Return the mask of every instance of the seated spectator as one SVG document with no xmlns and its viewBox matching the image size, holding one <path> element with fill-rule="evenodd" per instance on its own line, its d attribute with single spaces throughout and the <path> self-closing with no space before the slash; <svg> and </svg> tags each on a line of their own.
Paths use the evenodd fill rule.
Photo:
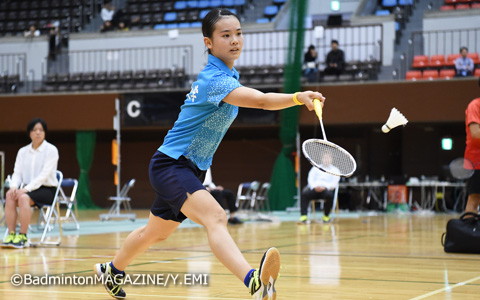
<svg viewBox="0 0 480 300">
<path fill-rule="evenodd" d="M 455 62 L 456 77 L 463 77 L 472 76 L 473 74 L 474 67 L 474 63 L 472 59 L 468 57 L 467 58 L 468 52 L 468 48 L 466 47 L 461 47 L 460 50 L 461 57 L 457 58 Z"/>
<path fill-rule="evenodd" d="M 335 190 L 339 183 L 340 177 L 322 171 L 316 167 L 312 167 L 309 172 L 308 177 L 308 183 L 303 190 L 301 196 L 301 205 L 300 210 L 301 216 L 298 222 L 305 224 L 309 224 L 308 215 L 308 207 L 311 200 L 318 199 L 325 199 L 324 208 L 324 215 L 321 220 L 326 223 L 330 222 L 330 218 L 329 216 L 332 209 Z M 326 156 L 325 156 L 323 165 L 327 170 L 330 169 L 335 168 L 331 163 L 331 158 Z"/>
<path fill-rule="evenodd" d="M 203 184 L 206 188 L 222 207 L 229 210 L 230 216 L 228 220 L 228 224 L 242 224 L 243 222 L 234 215 L 238 209 L 236 206 L 236 197 L 234 193 L 230 190 L 222 188 L 223 186 L 213 184 L 211 171 L 210 167 L 207 171 Z"/>
<path fill-rule="evenodd" d="M 40 36 L 41 33 L 40 32 L 36 27 L 35 25 L 31 25 L 27 31 L 24 31 L 24 37 L 31 38 Z"/>
<path fill-rule="evenodd" d="M 326 67 L 324 71 L 325 76 L 326 75 L 335 75 L 339 76 L 343 71 L 345 66 L 345 59 L 344 52 L 340 49 L 338 48 L 339 44 L 337 40 L 332 40 L 331 43 L 331 51 L 327 54 L 326 61 Z"/>
<path fill-rule="evenodd" d="M 103 23 L 101 27 L 101 32 L 104 32 L 109 31 L 114 29 L 112 22 L 115 12 L 115 8 L 111 2 L 112 1 L 106 1 L 103 5 L 101 11 L 101 16 Z"/>
<path fill-rule="evenodd" d="M 123 16 L 124 14 L 122 10 L 115 11 L 115 8 L 110 0 L 106 0 L 101 10 L 101 16 L 103 23 L 100 29 L 101 33 L 102 32 L 110 31 L 118 29 L 123 30 L 126 26 L 124 19 L 123 21 Z M 120 27 L 121 22 L 122 23 L 123 23 L 122 27 Z"/>
<path fill-rule="evenodd" d="M 48 205 L 53 202 L 58 181 L 56 177 L 56 173 L 59 156 L 57 148 L 45 140 L 47 125 L 43 119 L 33 119 L 27 126 L 27 131 L 32 142 L 28 145 L 23 147 L 18 151 L 15 162 L 14 169 L 6 196 L 5 211 L 6 224 L 8 228 L 8 234 L 3 241 L 2 247 L 11 248 L 23 248 L 28 246 L 28 242 L 27 233 L 31 218 L 32 213 L 31 206 L 39 206 Z M 17 220 L 20 224 L 20 232 L 16 233 Z M 19 209 L 19 216 L 17 213 L 17 206 Z"/>
<path fill-rule="evenodd" d="M 307 51 L 304 55 L 304 75 L 308 80 L 309 82 L 313 82 L 317 81 L 318 70 L 317 67 L 317 59 L 318 55 L 316 50 L 315 49 L 314 45 L 310 45 Z"/>
<path fill-rule="evenodd" d="M 129 31 L 129 27 L 125 24 L 126 23 L 122 21 L 120 22 L 119 22 L 118 26 L 118 30 L 121 31 Z"/>
</svg>

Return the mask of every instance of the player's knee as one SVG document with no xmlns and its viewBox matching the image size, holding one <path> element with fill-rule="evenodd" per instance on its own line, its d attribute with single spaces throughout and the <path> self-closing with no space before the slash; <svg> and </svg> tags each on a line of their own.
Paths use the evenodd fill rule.
<svg viewBox="0 0 480 300">
<path fill-rule="evenodd" d="M 164 235 L 158 233 L 158 229 L 157 228 L 151 229 L 153 228 L 148 228 L 148 226 L 142 226 L 144 227 L 137 229 L 139 230 L 138 235 L 139 240 L 144 241 L 146 241 L 151 244 L 157 243 L 166 240 L 168 236 Z"/>
<path fill-rule="evenodd" d="M 208 218 L 211 220 L 209 220 L 212 225 L 225 225 L 226 227 L 227 221 L 227 216 L 225 211 L 223 208 L 219 207 L 219 208 L 212 212 L 211 216 Z"/>
</svg>

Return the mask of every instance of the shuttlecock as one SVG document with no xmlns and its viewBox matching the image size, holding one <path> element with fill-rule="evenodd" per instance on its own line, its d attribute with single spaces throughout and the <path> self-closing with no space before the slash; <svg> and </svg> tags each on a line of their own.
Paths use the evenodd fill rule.
<svg viewBox="0 0 480 300">
<path fill-rule="evenodd" d="M 382 132 L 387 133 L 392 129 L 396 127 L 401 125 L 405 126 L 408 122 L 408 121 L 404 115 L 399 111 L 395 108 L 392 108 L 389 117 L 387 121 L 382 127 Z"/>
</svg>

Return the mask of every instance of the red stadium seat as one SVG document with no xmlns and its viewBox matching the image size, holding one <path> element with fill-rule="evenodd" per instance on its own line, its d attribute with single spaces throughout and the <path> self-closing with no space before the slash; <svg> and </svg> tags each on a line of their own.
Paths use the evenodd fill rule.
<svg viewBox="0 0 480 300">
<path fill-rule="evenodd" d="M 441 69 L 439 73 L 439 78 L 446 79 L 450 79 L 454 77 L 455 75 L 455 70 L 453 69 Z"/>
<path fill-rule="evenodd" d="M 479 9 L 480 7 L 480 3 L 473 3 L 472 5 L 471 3 L 471 8 L 474 9 Z"/>
<path fill-rule="evenodd" d="M 414 81 L 422 78 L 422 72 L 417 70 L 406 71 L 406 80 L 412 80 Z"/>
<path fill-rule="evenodd" d="M 467 56 L 468 57 L 472 59 L 475 65 L 476 64 L 480 64 L 480 58 L 478 53 L 468 53 Z"/>
<path fill-rule="evenodd" d="M 480 68 L 476 68 L 478 69 L 475 69 L 474 74 L 475 77 L 480 77 Z"/>
<path fill-rule="evenodd" d="M 446 64 L 444 65 L 449 66 L 454 66 L 455 64 L 455 60 L 462 55 L 458 54 L 451 54 L 447 56 Z"/>
<path fill-rule="evenodd" d="M 432 79 L 437 79 L 439 76 L 439 74 L 437 70 L 424 70 L 422 76 L 423 79 L 434 80 Z"/>
<path fill-rule="evenodd" d="M 440 8 L 441 11 L 446 11 L 455 10 L 455 6 L 453 5 L 442 5 Z"/>
<path fill-rule="evenodd" d="M 468 4 L 459 4 L 457 5 L 456 6 L 456 10 L 469 9 L 470 9 L 470 5 Z"/>
<path fill-rule="evenodd" d="M 414 68 L 423 68 L 427 67 L 429 59 L 428 56 L 424 55 L 417 55 L 413 57 L 413 61 L 412 66 Z"/>
<path fill-rule="evenodd" d="M 446 60 L 444 55 L 431 55 L 430 58 L 428 66 L 431 67 L 441 67 L 445 65 Z"/>
<path fill-rule="evenodd" d="M 447 5 L 453 5 L 458 3 L 460 1 L 456 0 L 446 0 L 443 2 Z"/>
</svg>

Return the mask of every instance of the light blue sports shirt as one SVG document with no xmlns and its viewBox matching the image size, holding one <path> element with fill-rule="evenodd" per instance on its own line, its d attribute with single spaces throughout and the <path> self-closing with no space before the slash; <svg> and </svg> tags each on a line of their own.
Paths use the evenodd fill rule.
<svg viewBox="0 0 480 300">
<path fill-rule="evenodd" d="M 208 63 L 198 76 L 197 81 L 192 83 L 191 91 L 188 93 L 185 101 L 181 108 L 178 119 L 174 124 L 173 128 L 168 131 L 163 143 L 157 150 L 175 159 L 183 155 L 192 161 L 196 166 L 202 170 L 207 170 L 210 166 L 215 152 L 228 129 L 238 114 L 238 107 L 222 101 L 230 92 L 237 88 L 242 86 L 239 82 L 239 75 L 235 68 L 229 69 L 222 60 L 210 54 L 208 57 Z"/>
</svg>

